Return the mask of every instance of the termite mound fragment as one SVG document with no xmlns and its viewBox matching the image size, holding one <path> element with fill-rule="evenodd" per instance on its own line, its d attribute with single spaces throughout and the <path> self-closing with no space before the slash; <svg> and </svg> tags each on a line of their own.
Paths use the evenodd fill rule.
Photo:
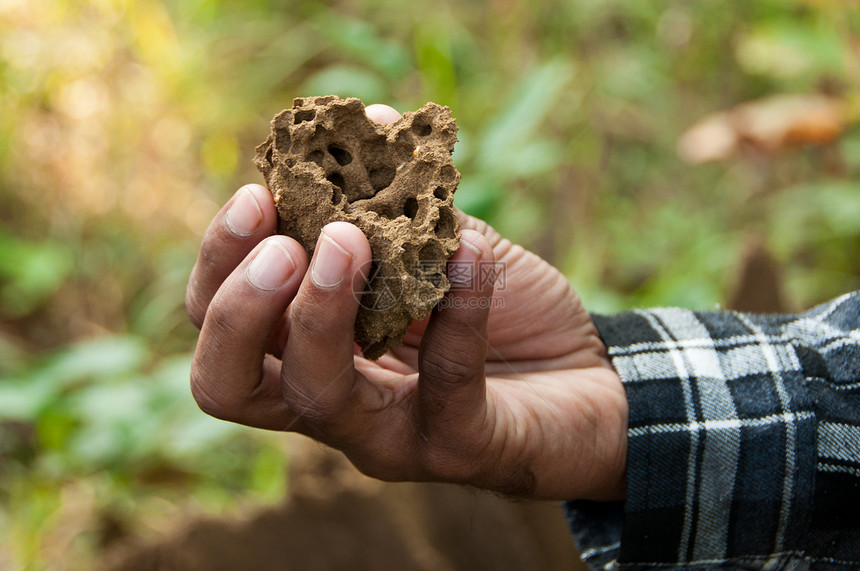
<svg viewBox="0 0 860 571">
<path fill-rule="evenodd" d="M 449 288 L 445 263 L 459 246 L 459 230 L 452 197 L 461 177 L 451 161 L 457 128 L 448 108 L 430 102 L 416 112 L 407 112 L 396 122 L 384 126 L 368 119 L 360 99 L 328 96 L 295 99 L 292 107 L 277 114 L 271 122 L 271 134 L 256 150 L 255 164 L 263 174 L 277 204 L 279 219 L 278 231 L 299 241 L 311 257 L 323 226 L 334 221 L 346 221 L 359 227 L 369 239 L 373 260 L 355 324 L 355 340 L 366 358 L 375 359 L 400 343 L 411 321 L 425 318 Z"/>
</svg>

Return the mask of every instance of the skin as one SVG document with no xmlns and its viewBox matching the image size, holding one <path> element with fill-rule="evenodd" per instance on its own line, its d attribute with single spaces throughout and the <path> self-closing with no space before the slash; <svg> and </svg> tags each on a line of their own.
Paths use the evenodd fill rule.
<svg viewBox="0 0 860 571">
<path fill-rule="evenodd" d="M 595 326 L 563 275 L 541 258 L 504 239 L 483 221 L 461 214 L 462 244 L 452 260 L 477 274 L 477 263 L 498 261 L 504 265 L 505 285 L 495 292 L 491 280 L 476 278 L 449 292 L 447 307 L 412 325 L 402 345 L 374 362 L 362 358 L 353 343 L 352 332 L 358 305 L 355 292 L 362 292 L 371 249 L 360 229 L 342 222 L 326 225 L 311 261 L 296 240 L 275 234 L 277 215 L 271 194 L 258 184 L 243 186 L 215 217 L 206 233 L 187 288 L 186 304 L 190 318 L 201 330 L 191 372 L 191 391 L 201 409 L 212 416 L 254 427 L 299 432 L 342 451 L 358 469 L 369 476 L 390 481 L 444 481 L 473 486 L 520 497 L 557 500 L 576 499 L 610 500 L 624 498 L 628 407 L 622 383 L 611 365 Z M 366 108 L 369 118 L 384 124 L 400 118 L 398 112 L 382 104 Z"/>
</svg>

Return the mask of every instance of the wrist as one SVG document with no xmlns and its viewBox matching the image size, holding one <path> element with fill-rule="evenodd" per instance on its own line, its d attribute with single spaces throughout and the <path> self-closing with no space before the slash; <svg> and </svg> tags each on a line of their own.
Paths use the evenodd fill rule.
<svg viewBox="0 0 860 571">
<path fill-rule="evenodd" d="M 527 431 L 534 437 L 529 448 L 536 453 L 525 464 L 532 466 L 535 477 L 535 485 L 529 498 L 543 500 L 560 500 L 581 499 L 599 501 L 613 501 L 623 499 L 626 494 L 626 475 L 628 404 L 623 384 L 615 371 L 607 367 L 593 367 L 562 372 L 566 377 L 566 390 L 571 398 L 566 407 L 561 399 L 553 400 L 549 394 L 545 405 L 553 409 L 548 424 L 538 429 Z"/>
<path fill-rule="evenodd" d="M 580 496 L 584 499 L 600 501 L 612 501 L 624 499 L 626 492 L 627 436 L 629 417 L 629 405 L 625 389 L 620 377 L 610 363 L 606 368 L 594 372 L 596 377 L 600 380 L 602 391 L 599 425 L 595 429 L 595 462 L 596 470 L 593 487 Z"/>
</svg>

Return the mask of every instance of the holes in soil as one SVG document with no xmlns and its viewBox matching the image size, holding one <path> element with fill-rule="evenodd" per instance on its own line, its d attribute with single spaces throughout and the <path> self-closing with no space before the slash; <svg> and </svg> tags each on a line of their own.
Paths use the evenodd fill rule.
<svg viewBox="0 0 860 571">
<path fill-rule="evenodd" d="M 270 145 L 267 150 L 265 155 L 265 159 L 267 163 L 271 166 L 273 166 L 273 154 L 274 148 Z"/>
<path fill-rule="evenodd" d="M 432 132 L 432 128 L 430 124 L 425 120 L 415 119 L 412 125 L 412 131 L 417 135 L 421 137 L 429 136 Z"/>
<path fill-rule="evenodd" d="M 440 186 L 441 187 L 437 187 L 434 191 L 434 196 L 438 199 L 442 201 L 446 200 L 448 196 L 448 193 L 446 189 Z"/>
<path fill-rule="evenodd" d="M 275 145 L 277 149 L 280 153 L 286 154 L 289 152 L 291 144 L 291 138 L 288 129 L 279 129 L 275 129 Z"/>
<path fill-rule="evenodd" d="M 369 180 L 374 192 L 378 192 L 390 186 L 394 179 L 396 174 L 396 168 L 389 166 L 383 166 L 377 168 L 371 169 L 369 173 Z"/>
<path fill-rule="evenodd" d="M 324 162 L 325 154 L 319 150 L 315 150 L 308 155 L 308 159 L 318 165 L 322 167 Z"/>
<path fill-rule="evenodd" d="M 303 110 L 295 113 L 294 118 L 294 124 L 299 124 L 305 122 L 311 121 L 315 118 L 316 112 L 315 110 Z"/>
<path fill-rule="evenodd" d="M 345 181 L 344 176 L 337 172 L 333 172 L 327 176 L 327 180 L 340 190 L 343 191 L 345 188 Z"/>
<path fill-rule="evenodd" d="M 340 203 L 343 195 L 341 188 L 335 184 L 332 189 L 332 204 L 336 205 Z"/>
<path fill-rule="evenodd" d="M 455 168 L 451 165 L 445 165 L 440 171 L 440 177 L 442 181 L 446 183 L 453 183 L 456 177 L 456 172 Z"/>
<path fill-rule="evenodd" d="M 418 256 L 420 262 L 436 262 L 443 263 L 445 259 L 441 248 L 438 243 L 428 242 L 420 250 Z"/>
<path fill-rule="evenodd" d="M 383 204 L 378 204 L 371 206 L 364 206 L 365 209 L 370 212 L 374 212 L 384 219 L 389 220 L 395 218 L 399 215 L 395 206 L 387 203 Z"/>
<path fill-rule="evenodd" d="M 417 199 L 413 197 L 409 197 L 404 204 L 404 213 L 409 219 L 414 219 L 417 214 L 418 210 L 418 204 Z"/>
<path fill-rule="evenodd" d="M 455 221 L 454 216 L 449 209 L 439 209 L 439 219 L 434 227 L 434 231 L 437 237 L 443 239 L 455 237 Z"/>
<path fill-rule="evenodd" d="M 337 146 L 333 145 L 328 148 L 329 155 L 330 153 L 339 165 L 343 166 L 347 165 L 351 163 L 353 159 L 351 154 L 347 150 Z"/>
</svg>

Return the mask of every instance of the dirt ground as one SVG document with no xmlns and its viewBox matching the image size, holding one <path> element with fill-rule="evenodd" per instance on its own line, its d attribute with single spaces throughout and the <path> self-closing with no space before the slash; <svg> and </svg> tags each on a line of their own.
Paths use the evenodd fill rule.
<svg viewBox="0 0 860 571">
<path fill-rule="evenodd" d="M 296 440 L 296 452 L 291 458 L 290 492 L 281 505 L 233 519 L 202 519 L 188 522 L 178 532 L 155 543 L 143 543 L 132 537 L 119 540 L 105 553 L 102 564 L 103 571 L 137 571 L 348 570 L 522 570 L 585 569 L 579 559 L 558 503 L 515 502 L 482 492 L 441 484 L 394 484 L 379 482 L 360 475 L 341 455 L 311 443 Z"/>
</svg>

